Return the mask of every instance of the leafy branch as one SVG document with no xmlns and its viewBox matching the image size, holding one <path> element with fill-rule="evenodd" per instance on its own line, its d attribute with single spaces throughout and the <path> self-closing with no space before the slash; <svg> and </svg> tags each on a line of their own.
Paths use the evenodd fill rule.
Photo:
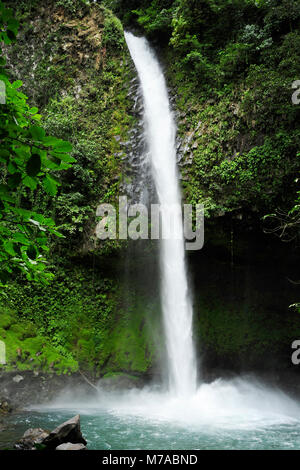
<svg viewBox="0 0 300 470">
<path fill-rule="evenodd" d="M 75 160 L 70 154 L 72 147 L 70 143 L 52 136 L 47 136 L 45 131 L 40 124 L 41 117 L 36 107 L 30 107 L 27 102 L 27 98 L 19 89 L 22 85 L 22 81 L 10 82 L 5 66 L 6 58 L 2 55 L 0 50 L 0 78 L 2 87 L 5 91 L 5 103 L 0 105 L 0 282 L 0 289 L 16 273 L 20 272 L 26 275 L 27 279 L 45 283 L 52 278 L 52 274 L 46 270 L 49 237 L 53 235 L 62 237 L 52 219 L 36 212 L 32 209 L 29 196 L 40 187 L 52 197 L 56 196 L 60 182 L 55 173 L 69 168 Z M 19 25 L 18 21 L 14 18 L 13 11 L 7 8 L 0 1 L 0 42 L 9 45 L 16 41 Z"/>
</svg>

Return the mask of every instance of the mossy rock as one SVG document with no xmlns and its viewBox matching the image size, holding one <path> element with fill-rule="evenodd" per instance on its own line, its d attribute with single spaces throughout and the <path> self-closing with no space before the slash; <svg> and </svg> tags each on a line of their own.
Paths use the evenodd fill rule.
<svg viewBox="0 0 300 470">
<path fill-rule="evenodd" d="M 11 314 L 5 313 L 4 314 L 1 310 L 0 317 L 0 328 L 1 328 L 5 330 L 9 328 L 13 323 L 14 322 L 14 318 Z"/>
</svg>

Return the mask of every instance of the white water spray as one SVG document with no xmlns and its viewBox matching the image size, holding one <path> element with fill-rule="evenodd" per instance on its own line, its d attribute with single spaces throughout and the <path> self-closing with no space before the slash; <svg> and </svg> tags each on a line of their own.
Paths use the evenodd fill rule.
<svg viewBox="0 0 300 470">
<path fill-rule="evenodd" d="M 172 219 L 174 236 L 162 241 L 161 245 L 162 297 L 162 303 L 168 358 L 168 374 L 170 391 L 182 395 L 192 395 L 196 389 L 196 364 L 192 338 L 192 306 L 188 291 L 188 286 L 186 273 L 182 216 L 180 211 L 181 199 L 176 162 L 176 152 L 175 148 L 176 128 L 170 105 L 166 84 L 160 65 L 153 52 L 149 47 L 145 38 L 136 37 L 130 33 L 125 33 L 126 40 L 140 79 L 144 103 L 144 119 L 145 137 L 147 141 L 150 154 L 153 176 L 161 208 L 162 222 Z"/>
</svg>

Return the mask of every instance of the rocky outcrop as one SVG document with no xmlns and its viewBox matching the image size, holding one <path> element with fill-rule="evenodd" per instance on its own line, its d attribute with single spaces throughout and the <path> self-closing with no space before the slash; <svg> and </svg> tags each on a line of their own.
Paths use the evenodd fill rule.
<svg viewBox="0 0 300 470">
<path fill-rule="evenodd" d="M 80 427 L 80 415 L 77 415 L 60 425 L 51 432 L 46 431 L 40 428 L 28 429 L 23 436 L 13 447 L 17 450 L 38 450 L 36 449 L 45 450 L 85 450 L 87 442 L 82 435 Z"/>
<path fill-rule="evenodd" d="M 34 371 L 22 371 L 22 375 L 11 372 L 0 371 L 0 413 L 9 407 L 13 409 L 19 409 L 31 404 L 46 403 L 55 397 L 59 391 L 66 389 L 73 390 L 80 390 L 82 393 L 90 395 L 96 393 L 93 389 L 82 377 L 79 373 L 68 375 L 59 375 L 50 374 Z M 9 401 L 6 397 L 10 397 Z"/>
<path fill-rule="evenodd" d="M 46 431 L 40 428 L 31 429 L 33 428 L 31 428 L 26 431 L 21 439 L 15 444 L 14 448 L 17 450 L 36 450 L 39 446 L 43 447 L 44 440 L 49 436 L 49 432 Z"/>
<path fill-rule="evenodd" d="M 4 397 L 0 397 L 0 415 L 3 414 L 7 414 L 12 412 L 13 408 L 10 400 Z"/>
<path fill-rule="evenodd" d="M 54 449 L 60 445 L 66 443 L 78 444 L 82 444 L 86 445 L 87 443 L 85 439 L 83 438 L 80 427 L 80 417 L 81 416 L 77 415 L 65 422 L 60 425 L 49 434 L 45 439 L 43 443 L 47 448 Z"/>
<path fill-rule="evenodd" d="M 97 386 L 99 390 L 104 390 L 108 391 L 115 390 L 125 390 L 137 388 L 142 388 L 145 384 L 145 377 L 138 377 L 132 376 L 125 374 L 118 374 L 111 376 L 106 376 L 102 378 L 98 381 Z"/>
</svg>

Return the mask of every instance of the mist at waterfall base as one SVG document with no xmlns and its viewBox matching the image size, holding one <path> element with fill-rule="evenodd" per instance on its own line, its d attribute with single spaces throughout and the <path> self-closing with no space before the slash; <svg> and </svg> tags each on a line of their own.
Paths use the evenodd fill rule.
<svg viewBox="0 0 300 470">
<path fill-rule="evenodd" d="M 33 407 L 19 419 L 19 425 L 51 428 L 76 413 L 81 413 L 83 435 L 87 438 L 89 449 L 164 449 L 168 450 L 215 449 L 279 449 L 300 448 L 300 405 L 279 390 L 249 379 L 217 380 L 209 384 L 201 383 L 201 378 L 196 375 L 197 367 L 192 337 L 192 305 L 189 293 L 186 273 L 181 217 L 175 218 L 175 227 L 181 236 L 176 240 L 162 241 L 160 255 L 162 281 L 161 292 L 167 359 L 166 375 L 168 384 L 166 388 L 155 385 L 139 389 L 117 391 L 101 389 L 101 380 L 93 397 L 76 390 L 66 390 L 50 405 Z M 166 84 L 160 65 L 146 40 L 126 32 L 126 40 L 140 79 L 144 103 L 144 120 L 145 134 L 151 157 L 151 167 L 159 202 L 165 205 L 181 202 L 181 198 L 176 163 L 175 138 L 176 128 L 170 106 Z M 169 213 L 164 213 L 163 217 L 168 217 Z"/>
<path fill-rule="evenodd" d="M 18 419 L 20 434 L 30 427 L 39 427 L 51 429 L 77 413 L 81 414 L 81 426 L 83 434 L 87 440 L 89 449 L 136 450 L 186 450 L 209 449 L 300 449 L 300 406 L 281 391 L 262 384 L 254 380 L 250 381 L 245 379 L 219 380 L 209 384 L 202 384 L 192 396 L 178 396 L 154 386 L 141 389 L 114 391 L 101 390 L 101 380 L 99 384 L 99 391 L 92 398 L 77 390 L 66 390 L 50 405 L 33 407 Z"/>
</svg>

